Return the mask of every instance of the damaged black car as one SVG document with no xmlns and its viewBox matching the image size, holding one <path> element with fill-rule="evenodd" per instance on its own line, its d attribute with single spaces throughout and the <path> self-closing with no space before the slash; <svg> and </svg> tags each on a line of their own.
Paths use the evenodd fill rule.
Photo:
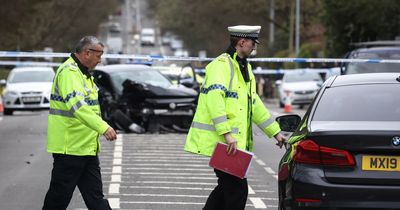
<svg viewBox="0 0 400 210">
<path fill-rule="evenodd" d="M 114 127 L 125 132 L 143 133 L 148 132 L 152 133 L 163 132 L 187 132 L 191 124 L 197 102 L 198 92 L 182 85 L 175 85 L 166 77 L 157 70 L 150 66 L 134 64 L 118 64 L 116 65 L 99 66 L 91 72 L 99 89 L 99 101 L 102 111 L 102 118 Z"/>
</svg>

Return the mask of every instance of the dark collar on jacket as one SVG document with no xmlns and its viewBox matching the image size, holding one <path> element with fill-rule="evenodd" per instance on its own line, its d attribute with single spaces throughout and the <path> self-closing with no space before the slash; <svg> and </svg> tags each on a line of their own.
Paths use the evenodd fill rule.
<svg viewBox="0 0 400 210">
<path fill-rule="evenodd" d="M 240 58 L 238 55 L 234 56 L 236 52 L 236 48 L 231 45 L 230 45 L 226 51 L 226 53 L 228 53 L 232 59 L 235 59 L 236 56 L 236 61 L 238 62 L 243 78 L 245 82 L 249 82 L 250 80 L 248 70 L 248 63 L 246 58 Z"/>
<path fill-rule="evenodd" d="M 88 67 L 84 66 L 79 60 L 74 53 L 71 53 L 71 56 L 77 64 L 82 73 L 88 77 L 86 78 L 90 78 L 91 77 L 91 73 L 90 75 Z"/>
</svg>

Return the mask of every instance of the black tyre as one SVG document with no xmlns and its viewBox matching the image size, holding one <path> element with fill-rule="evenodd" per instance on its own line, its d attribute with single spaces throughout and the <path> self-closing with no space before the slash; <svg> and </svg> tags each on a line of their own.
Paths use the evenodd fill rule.
<svg viewBox="0 0 400 210">
<path fill-rule="evenodd" d="M 13 115 L 13 110 L 11 109 L 4 108 L 4 115 Z"/>
<path fill-rule="evenodd" d="M 120 110 L 119 109 L 117 110 L 111 114 L 111 118 L 113 122 L 113 123 L 118 124 L 119 128 L 120 126 L 124 131 L 128 133 L 131 132 L 129 128 L 129 127 L 133 122 L 129 117 Z"/>
</svg>

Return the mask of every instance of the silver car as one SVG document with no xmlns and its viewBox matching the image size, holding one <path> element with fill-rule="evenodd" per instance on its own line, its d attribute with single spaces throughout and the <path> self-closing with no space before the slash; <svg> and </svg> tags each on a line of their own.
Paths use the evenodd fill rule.
<svg viewBox="0 0 400 210">
<path fill-rule="evenodd" d="M 323 82 L 323 80 L 319 72 L 315 71 L 295 70 L 290 71 L 286 71 L 284 75 L 282 80 L 278 80 L 276 83 L 278 87 L 279 99 L 280 108 L 284 107 L 286 100 L 290 100 L 291 104 L 296 105 L 300 105 L 300 107 L 311 103 L 317 92 L 321 86 Z"/>
<path fill-rule="evenodd" d="M 14 111 L 19 110 L 26 110 L 31 111 L 49 108 L 49 103 L 51 91 L 52 81 L 55 74 L 53 69 L 49 67 L 19 67 L 12 69 L 7 79 L 7 81 L 3 80 L 0 81 L 0 85 L 5 85 L 3 92 L 4 115 L 12 115 Z"/>
</svg>

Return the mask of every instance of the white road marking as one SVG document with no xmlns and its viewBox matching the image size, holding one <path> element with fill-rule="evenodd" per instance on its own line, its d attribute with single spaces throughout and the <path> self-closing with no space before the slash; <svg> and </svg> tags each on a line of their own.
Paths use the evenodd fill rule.
<svg viewBox="0 0 400 210">
<path fill-rule="evenodd" d="M 120 166 L 113 166 L 112 169 L 112 174 L 121 174 L 122 172 L 122 167 Z"/>
<path fill-rule="evenodd" d="M 215 174 L 211 173 L 173 173 L 157 172 L 137 172 L 132 174 L 143 175 L 170 175 L 175 176 L 179 175 L 181 176 L 185 175 L 192 176 L 196 176 L 194 175 L 200 176 L 204 175 L 205 176 L 212 176 L 215 180 Z M 184 177 L 186 179 L 191 177 Z"/>
<path fill-rule="evenodd" d="M 121 182 L 121 175 L 112 175 L 111 178 L 111 182 Z"/>
<path fill-rule="evenodd" d="M 192 167 L 197 168 L 195 167 L 205 168 L 209 168 L 209 166 L 208 165 L 200 164 L 164 164 L 160 163 L 162 164 L 145 163 L 138 163 L 140 164 L 135 164 L 135 166 L 152 166 L 169 167 Z"/>
<path fill-rule="evenodd" d="M 270 111 L 271 114 L 275 116 L 277 116 L 281 114 L 280 112 Z"/>
<path fill-rule="evenodd" d="M 130 183 L 147 184 L 172 184 L 189 185 L 210 185 L 214 186 L 217 184 L 213 183 L 197 182 L 196 183 L 192 182 L 179 182 L 163 181 L 135 181 L 133 182 L 128 182 Z"/>
<path fill-rule="evenodd" d="M 165 176 L 143 176 L 143 178 L 154 179 L 183 179 L 200 180 L 216 180 L 215 174 L 213 177 L 173 177 L 167 176 L 169 177 Z"/>
<path fill-rule="evenodd" d="M 116 209 L 120 209 L 120 198 L 108 198 L 108 202 L 109 202 L 111 208 Z"/>
<path fill-rule="evenodd" d="M 120 190 L 122 168 L 121 166 L 117 166 L 115 165 L 120 165 L 122 162 L 122 155 L 123 135 L 121 134 L 117 134 L 117 140 L 115 141 L 113 157 L 113 165 L 112 169 L 111 182 L 112 182 L 109 187 L 109 194 L 119 194 Z M 120 209 L 120 198 L 108 198 L 108 201 L 112 209 Z"/>
<path fill-rule="evenodd" d="M 267 172 L 268 173 L 272 175 L 276 174 L 274 170 L 272 168 L 268 167 L 264 167 L 264 168 Z"/>
<path fill-rule="evenodd" d="M 170 187 L 152 186 L 121 186 L 121 188 L 138 189 L 159 189 L 176 190 L 205 190 L 210 191 L 214 189 L 215 188 L 210 188 L 192 187 Z"/>
<path fill-rule="evenodd" d="M 204 205 L 204 203 L 203 202 L 199 203 L 191 202 L 159 202 L 143 201 L 123 201 L 120 203 L 133 204 L 161 204 L 166 205 L 164 204 L 177 205 Z"/>
<path fill-rule="evenodd" d="M 248 185 L 248 194 L 250 195 L 251 194 L 255 194 L 254 190 L 252 189 L 250 185 Z"/>
<path fill-rule="evenodd" d="M 162 170 L 167 171 L 212 171 L 212 169 L 211 168 L 207 169 L 191 168 L 166 168 Z M 126 170 L 154 170 L 158 171 L 161 169 L 159 168 L 146 168 L 136 167 L 132 167 L 130 168 L 126 168 Z M 125 175 L 125 172 L 124 173 Z"/>
<path fill-rule="evenodd" d="M 122 159 L 120 158 L 114 158 L 113 161 L 113 165 L 122 165 Z"/>
<path fill-rule="evenodd" d="M 110 184 L 109 189 L 109 194 L 119 194 L 120 190 L 120 184 Z"/>
<path fill-rule="evenodd" d="M 114 158 L 121 158 L 122 156 L 122 152 L 118 151 L 114 151 Z"/>
<path fill-rule="evenodd" d="M 258 164 L 262 166 L 263 166 L 267 165 L 260 159 L 255 159 Z"/>
<path fill-rule="evenodd" d="M 209 196 L 207 195 L 187 195 L 171 194 L 141 194 L 143 193 L 137 194 L 131 194 L 128 193 L 124 194 L 119 194 L 122 196 L 128 196 L 145 197 L 180 197 L 201 198 L 206 198 Z"/>
<path fill-rule="evenodd" d="M 267 208 L 265 204 L 261 199 L 262 198 L 259 198 L 249 197 L 249 200 L 253 203 L 254 207 L 254 208 L 259 209 L 265 209 Z"/>
</svg>

